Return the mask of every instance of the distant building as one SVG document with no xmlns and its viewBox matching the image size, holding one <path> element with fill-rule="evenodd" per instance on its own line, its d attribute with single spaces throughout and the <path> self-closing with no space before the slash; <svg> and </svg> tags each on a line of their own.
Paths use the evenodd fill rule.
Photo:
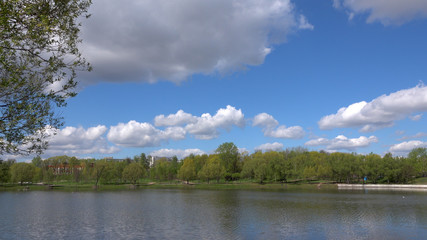
<svg viewBox="0 0 427 240">
<path fill-rule="evenodd" d="M 77 171 L 79 172 L 83 170 L 83 166 L 79 165 L 73 166 L 71 166 L 66 163 L 67 164 L 49 165 L 48 164 L 48 168 L 53 170 L 53 174 L 56 175 L 69 175 L 74 173 Z"/>
<path fill-rule="evenodd" d="M 150 156 L 152 157 L 148 159 L 149 161 L 149 166 L 150 168 L 154 166 L 155 162 L 161 159 L 165 159 L 165 160 L 170 162 L 174 159 L 171 157 L 164 157 L 154 156 Z"/>
</svg>

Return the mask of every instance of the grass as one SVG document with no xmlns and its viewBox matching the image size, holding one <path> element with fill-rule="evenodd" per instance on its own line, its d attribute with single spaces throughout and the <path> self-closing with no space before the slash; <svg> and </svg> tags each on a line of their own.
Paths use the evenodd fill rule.
<svg viewBox="0 0 427 240">
<path fill-rule="evenodd" d="M 194 181 L 189 184 L 185 184 L 179 181 L 168 181 L 152 182 L 149 180 L 143 180 L 138 184 L 137 189 L 196 189 L 219 190 L 237 189 L 246 190 L 276 190 L 299 189 L 318 189 L 318 182 L 308 183 L 295 182 L 291 183 L 270 183 L 260 184 L 252 181 L 244 180 L 243 181 L 227 182 L 223 181 L 219 183 L 215 181 L 210 183 Z M 0 191 L 27 191 L 29 190 L 44 191 L 106 191 L 127 190 L 134 189 L 131 184 L 100 184 L 96 190 L 94 187 L 94 183 L 78 183 L 78 184 L 71 182 L 61 181 L 59 182 L 55 182 L 51 188 L 47 185 L 29 184 L 25 185 L 13 184 L 0 184 Z M 320 189 L 336 189 L 336 184 L 321 184 Z"/>
<path fill-rule="evenodd" d="M 414 184 L 427 185 L 427 177 L 421 177 L 423 178 L 419 178 L 415 179 Z"/>
<path fill-rule="evenodd" d="M 291 179 L 286 183 L 267 182 L 262 184 L 251 180 L 241 180 L 229 182 L 222 180 L 218 183 L 215 181 L 211 181 L 210 184 L 196 180 L 197 181 L 191 181 L 190 184 L 185 184 L 179 180 L 167 181 L 159 181 L 148 179 L 142 179 L 136 187 L 138 189 L 196 189 L 219 190 L 237 189 L 244 190 L 270 190 L 274 191 L 287 190 L 313 190 L 317 189 L 326 190 L 330 190 L 337 189 L 337 185 L 333 182 L 329 181 L 306 181 L 295 179 Z M 0 184 L 0 191 L 26 191 L 30 190 L 43 191 L 114 191 L 135 189 L 135 187 L 130 184 L 125 184 L 121 183 L 117 184 L 99 184 L 98 188 L 94 188 L 95 182 L 79 183 L 72 182 L 72 181 L 63 180 L 52 183 L 53 187 L 49 187 L 49 185 L 33 184 L 22 185 L 16 184 Z M 423 178 L 417 178 L 413 184 L 427 184 L 427 177 Z"/>
</svg>

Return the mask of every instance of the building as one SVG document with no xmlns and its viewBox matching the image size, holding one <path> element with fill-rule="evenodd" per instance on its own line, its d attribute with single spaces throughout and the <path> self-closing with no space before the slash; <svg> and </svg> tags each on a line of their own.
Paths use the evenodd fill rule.
<svg viewBox="0 0 427 240">
<path fill-rule="evenodd" d="M 154 166 L 155 162 L 161 159 L 165 159 L 167 161 L 171 162 L 173 159 L 173 157 L 165 157 L 153 156 L 149 156 L 149 166 L 150 168 Z"/>
</svg>

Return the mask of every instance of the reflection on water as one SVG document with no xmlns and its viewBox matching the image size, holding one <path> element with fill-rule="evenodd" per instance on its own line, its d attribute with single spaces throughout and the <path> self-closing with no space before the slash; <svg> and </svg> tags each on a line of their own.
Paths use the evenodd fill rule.
<svg viewBox="0 0 427 240">
<path fill-rule="evenodd" d="M 272 192 L 233 190 L 212 191 L 208 190 L 181 190 L 147 189 L 143 190 L 115 192 L 82 192 L 78 193 L 58 192 L 0 192 L 0 239 L 187 239 L 423 239 L 427 234 L 427 193 L 370 191 L 288 191 Z"/>
</svg>

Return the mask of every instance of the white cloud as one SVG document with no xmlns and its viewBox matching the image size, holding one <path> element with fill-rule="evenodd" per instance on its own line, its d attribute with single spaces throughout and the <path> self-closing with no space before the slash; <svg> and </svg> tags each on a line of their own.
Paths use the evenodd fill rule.
<svg viewBox="0 0 427 240">
<path fill-rule="evenodd" d="M 411 139 L 415 139 L 420 138 L 427 137 L 427 133 L 422 132 L 418 132 L 417 134 L 410 136 L 406 136 L 402 137 L 399 139 L 398 140 L 398 141 L 402 141 Z"/>
<path fill-rule="evenodd" d="M 258 126 L 266 128 L 274 128 L 279 124 L 277 120 L 275 119 L 270 115 L 266 113 L 261 113 L 257 115 L 256 115 L 253 120 L 253 122 L 252 120 L 253 126 Z"/>
<path fill-rule="evenodd" d="M 113 146 L 109 146 L 104 136 L 107 130 L 107 126 L 99 125 L 98 126 L 85 129 L 82 127 L 71 127 L 69 126 L 59 130 L 48 130 L 51 135 L 48 139 L 49 143 L 48 148 L 43 155 L 45 156 L 66 155 L 96 154 L 94 153 L 109 154 L 114 153 L 119 151 L 119 148 Z M 56 131 L 56 135 L 52 135 L 54 131 Z"/>
<path fill-rule="evenodd" d="M 337 8 L 341 8 L 341 0 L 333 0 L 333 7 L 339 9 Z"/>
<path fill-rule="evenodd" d="M 422 84 L 420 84 L 413 88 L 401 90 L 387 95 L 383 95 L 369 102 L 364 101 L 352 104 L 347 107 L 340 108 L 337 113 L 322 117 L 318 124 L 320 129 L 327 129 L 351 127 L 360 127 L 360 131 L 365 132 L 374 131 L 381 128 L 393 126 L 394 121 L 402 119 L 415 112 L 427 111 L 427 87 Z"/>
<path fill-rule="evenodd" d="M 305 133 L 305 132 L 302 127 L 298 126 L 295 126 L 287 127 L 283 125 L 278 126 L 279 124 L 277 120 L 275 119 L 270 115 L 266 113 L 261 113 L 257 115 L 256 115 L 252 121 L 253 125 L 253 126 L 257 126 L 261 127 L 263 132 L 265 136 L 277 138 L 290 139 L 299 139 L 304 137 Z"/>
<path fill-rule="evenodd" d="M 166 157 L 170 157 L 177 156 L 178 159 L 181 159 L 186 157 L 190 155 L 190 154 L 197 155 L 201 155 L 206 154 L 205 152 L 199 149 L 184 149 L 186 150 L 178 149 L 160 149 L 150 153 L 151 156 Z"/>
<path fill-rule="evenodd" d="M 166 117 L 162 114 L 155 117 L 154 122 L 155 122 L 155 126 L 175 126 L 184 125 L 190 123 L 194 123 L 198 120 L 197 119 L 196 117 L 188 113 L 186 113 L 182 110 L 180 110 L 175 114 L 171 114 Z"/>
<path fill-rule="evenodd" d="M 368 14 L 367 23 L 371 23 L 377 21 L 381 22 L 384 25 L 400 25 L 404 23 L 408 22 L 414 19 L 427 17 L 427 1 L 423 0 L 351 0 L 333 0 L 333 6 L 336 8 L 344 8 L 348 11 L 350 16 L 357 14 Z"/>
<path fill-rule="evenodd" d="M 410 119 L 413 121 L 417 121 L 421 120 L 423 114 L 416 114 L 418 115 L 409 116 L 409 120 Z"/>
<path fill-rule="evenodd" d="M 299 20 L 299 24 L 298 28 L 301 29 L 306 29 L 313 30 L 314 28 L 314 26 L 308 22 L 305 16 L 304 15 L 300 15 Z"/>
<path fill-rule="evenodd" d="M 415 148 L 423 147 L 427 147 L 427 142 L 417 141 L 419 140 L 415 140 L 411 141 L 408 141 L 393 145 L 389 148 L 389 151 L 395 154 L 401 154 L 405 155 Z"/>
<path fill-rule="evenodd" d="M 230 131 L 233 126 L 244 127 L 245 123 L 244 115 L 240 109 L 238 110 L 234 107 L 228 105 L 225 109 L 221 107 L 213 117 L 208 113 L 201 114 L 201 117 L 197 117 L 197 121 L 189 124 L 185 126 L 185 130 L 189 133 L 194 135 L 197 139 L 212 139 L 218 137 L 219 133 L 219 129 L 224 129 Z"/>
<path fill-rule="evenodd" d="M 180 140 L 185 138 L 186 132 L 182 127 L 169 127 L 164 130 L 157 129 L 152 125 L 148 123 L 140 123 L 132 120 L 127 123 L 120 123 L 115 126 L 111 126 L 109 131 L 107 135 L 108 140 L 120 146 L 129 147 L 148 147 L 159 146 L 162 142 L 166 142 L 169 140 Z"/>
<path fill-rule="evenodd" d="M 275 142 L 273 143 L 266 143 L 256 147 L 255 148 L 256 151 L 279 151 L 283 150 L 284 145 L 281 143 Z"/>
<path fill-rule="evenodd" d="M 159 129 L 150 124 L 145 122 L 141 123 L 133 120 L 126 123 L 120 123 L 115 126 L 111 126 L 110 130 L 107 135 L 108 140 L 120 146 L 131 147 L 151 147 L 158 146 L 170 140 L 181 140 L 185 138 L 187 134 L 191 134 L 198 139 L 210 139 L 218 137 L 220 133 L 220 129 L 230 131 L 233 126 L 245 127 L 245 120 L 242 111 L 228 105 L 226 108 L 220 108 L 213 117 L 208 113 L 202 114 L 202 117 L 197 117 L 180 110 L 175 114 L 171 114 L 166 117 L 163 115 L 156 116 L 154 120 L 156 126 L 170 126 L 164 129 Z"/>
<path fill-rule="evenodd" d="M 178 1 L 136 0 L 119 1 L 113 0 L 93 1 L 90 11 L 92 15 L 90 19 L 84 21 L 82 30 L 83 52 L 88 61 L 92 63 L 95 71 L 81 76 L 92 81 L 133 81 L 154 82 L 158 80 L 167 80 L 179 82 L 196 73 L 209 74 L 217 72 L 224 73 L 262 64 L 265 58 L 271 51 L 273 45 L 283 43 L 289 34 L 300 29 L 312 29 L 312 26 L 303 15 L 297 14 L 290 0 L 182 0 Z"/>
<path fill-rule="evenodd" d="M 306 146 L 326 146 L 327 151 L 328 150 L 344 150 L 353 151 L 357 149 L 357 148 L 368 147 L 371 143 L 375 143 L 379 141 L 378 140 L 377 137 L 373 136 L 368 137 L 362 136 L 358 138 L 350 138 L 350 139 L 342 135 L 340 135 L 333 139 L 332 139 L 321 138 L 313 139 L 305 143 Z"/>
</svg>

